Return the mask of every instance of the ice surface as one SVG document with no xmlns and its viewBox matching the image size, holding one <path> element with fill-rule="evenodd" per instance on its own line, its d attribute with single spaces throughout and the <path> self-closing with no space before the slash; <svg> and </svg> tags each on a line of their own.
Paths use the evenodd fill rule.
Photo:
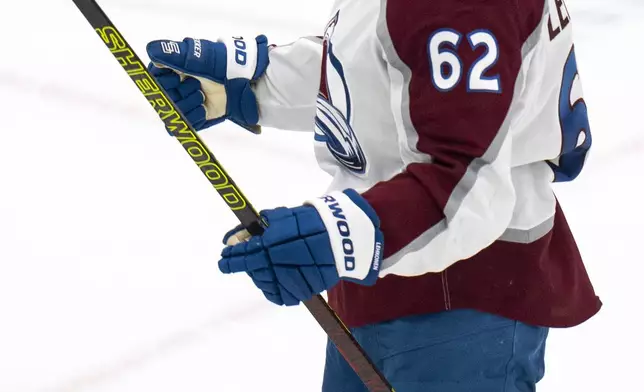
<svg viewBox="0 0 644 392">
<path fill-rule="evenodd" d="M 0 111 L 3 117 L 0 142 L 0 392 L 317 391 L 321 382 L 325 336 L 305 309 L 271 307 L 245 276 L 221 276 L 216 267 L 222 234 L 237 221 L 176 142 L 167 136 L 157 118 L 69 0 L 12 1 L 0 14 L 0 32 L 4 38 L 0 55 Z M 568 0 L 575 24 L 577 54 L 594 131 L 595 151 L 579 181 L 556 188 L 585 257 L 590 274 L 606 306 L 596 318 L 576 329 L 552 331 L 549 343 L 547 373 L 540 391 L 606 391 L 639 390 L 642 349 L 640 276 L 644 272 L 641 242 L 644 138 L 641 91 L 644 87 L 642 44 L 644 7 L 639 0 Z M 189 36 L 215 38 L 221 35 L 266 33 L 273 42 L 287 42 L 301 35 L 321 34 L 331 2 L 285 0 L 224 2 L 197 0 L 104 0 L 103 7 L 141 55 L 148 40 Z M 263 137 L 254 137 L 227 123 L 202 134 L 214 152 L 258 208 L 295 204 L 324 191 L 329 179 L 315 166 L 310 135 L 266 129 Z"/>
</svg>

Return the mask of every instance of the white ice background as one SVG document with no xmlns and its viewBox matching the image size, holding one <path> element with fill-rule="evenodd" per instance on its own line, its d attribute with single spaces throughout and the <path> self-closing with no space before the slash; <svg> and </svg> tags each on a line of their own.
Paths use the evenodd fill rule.
<svg viewBox="0 0 644 392">
<path fill-rule="evenodd" d="M 221 236 L 237 221 L 174 139 L 169 137 L 152 111 L 70 0 L 3 1 L 0 11 L 0 291 L 0 392 L 20 392 L 319 391 L 324 357 L 325 335 L 304 308 L 278 308 L 265 301 L 246 276 L 222 276 L 217 267 Z M 594 151 L 579 181 L 555 187 L 577 238 L 597 291 L 606 304 L 600 314 L 579 328 L 552 331 L 547 350 L 547 372 L 540 391 L 644 391 L 641 380 L 642 350 L 642 257 L 644 121 L 642 117 L 644 5 L 640 0 L 568 0 L 574 23 L 578 59 L 594 134 Z M 273 43 L 288 43 L 299 36 L 322 34 L 330 1 L 103 0 L 101 5 L 141 56 L 149 40 L 190 36 L 214 39 L 221 35 L 266 33 Z M 330 179 L 316 167 L 312 151 L 312 135 L 266 129 L 261 137 L 252 136 L 229 123 L 204 132 L 204 139 L 258 209 L 298 203 L 323 192 Z"/>
</svg>

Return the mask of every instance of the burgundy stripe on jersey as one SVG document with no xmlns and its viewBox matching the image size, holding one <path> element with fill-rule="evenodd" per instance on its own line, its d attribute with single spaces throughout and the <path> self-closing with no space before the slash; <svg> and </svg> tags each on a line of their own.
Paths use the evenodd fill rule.
<svg viewBox="0 0 644 392">
<path fill-rule="evenodd" d="M 454 309 L 472 309 L 495 314 L 529 324 L 553 327 L 570 327 L 582 323 L 598 312 L 601 303 L 595 294 L 561 209 L 557 206 L 554 228 L 549 234 L 530 244 L 521 244 L 498 241 L 472 258 L 455 264 L 442 273 L 430 273 L 422 276 L 409 278 L 391 275 L 379 280 L 375 286 L 367 287 L 348 282 L 342 282 L 329 292 L 329 302 L 345 323 L 352 328 L 413 315 L 439 312 Z"/>
<path fill-rule="evenodd" d="M 394 49 L 402 62 L 411 69 L 412 75 L 409 87 L 409 110 L 412 124 L 418 135 L 417 151 L 430 155 L 432 163 L 415 163 L 408 166 L 405 171 L 392 179 L 378 184 L 363 194 L 381 217 L 386 242 L 385 258 L 396 253 L 422 234 L 445 219 L 445 209 L 457 186 L 474 160 L 483 157 L 497 135 L 507 115 L 513 96 L 514 86 L 522 61 L 521 49 L 527 37 L 520 29 L 514 0 L 501 0 L 485 2 L 469 1 L 431 1 L 409 0 L 391 2 L 386 11 L 387 26 Z M 449 92 L 441 92 L 433 84 L 426 42 L 433 33 L 446 28 L 460 33 L 463 37 L 456 53 L 461 60 L 463 75 L 460 82 Z M 467 41 L 466 34 L 482 29 L 490 30 L 496 38 L 500 54 L 499 59 L 485 74 L 499 76 L 503 93 L 468 92 L 467 73 L 485 52 L 485 47 L 472 49 Z"/>
</svg>

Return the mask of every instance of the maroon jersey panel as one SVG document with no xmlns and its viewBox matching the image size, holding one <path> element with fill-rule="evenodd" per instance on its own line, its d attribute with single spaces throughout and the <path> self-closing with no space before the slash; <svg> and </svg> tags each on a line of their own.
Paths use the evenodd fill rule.
<svg viewBox="0 0 644 392">
<path fill-rule="evenodd" d="M 394 255 L 430 229 L 446 221 L 445 211 L 473 162 L 484 159 L 497 139 L 513 103 L 515 87 L 522 66 L 524 45 L 543 20 L 544 1 L 495 0 L 491 1 L 456 0 L 452 1 L 391 0 L 385 9 L 388 32 L 399 59 L 412 71 L 409 86 L 409 110 L 412 124 L 418 135 L 417 150 L 431 157 L 431 162 L 409 164 L 402 173 L 367 190 L 363 195 L 378 213 L 385 238 L 385 258 Z M 387 276 L 371 288 L 344 282 L 329 292 L 330 303 L 348 325 L 354 327 L 416 314 L 462 308 L 478 309 L 536 325 L 566 327 L 581 323 L 596 313 L 602 305 L 593 290 L 580 255 L 561 209 L 557 204 L 552 230 L 531 243 L 497 241 L 466 260 L 458 261 L 442 272 L 413 277 Z M 484 72 L 498 81 L 495 90 L 472 93 L 472 89 L 481 89 L 490 84 L 449 83 L 450 67 L 438 71 L 446 83 L 438 85 L 428 57 L 428 42 L 435 33 L 452 30 L 464 36 L 470 32 L 491 31 L 502 58 Z M 462 44 L 453 46 L 464 70 L 472 69 L 484 54 L 484 46 Z"/>
<path fill-rule="evenodd" d="M 562 211 L 557 207 L 554 228 L 548 235 L 530 244 L 520 244 L 498 241 L 469 260 L 458 262 L 441 273 L 431 273 L 418 277 L 389 276 L 382 279 L 373 287 L 367 287 L 343 281 L 329 292 L 329 302 L 349 327 L 356 327 L 412 315 L 467 308 L 496 314 L 526 323 L 551 327 L 570 327 L 582 323 L 597 313 L 602 304 L 595 294 Z"/>
</svg>

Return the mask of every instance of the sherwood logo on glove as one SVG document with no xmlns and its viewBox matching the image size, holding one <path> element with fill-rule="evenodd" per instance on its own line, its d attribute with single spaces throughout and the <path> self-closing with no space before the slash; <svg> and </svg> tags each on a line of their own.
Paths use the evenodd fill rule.
<svg viewBox="0 0 644 392">
<path fill-rule="evenodd" d="M 342 192 L 336 191 L 316 199 L 309 200 L 305 203 L 314 207 L 317 211 L 325 226 L 338 275 L 342 278 L 362 284 L 374 284 L 378 277 L 383 253 L 382 234 L 377 227 L 377 217 L 372 217 L 375 213 L 366 200 L 353 189 L 348 189 Z"/>
<path fill-rule="evenodd" d="M 234 46 L 236 47 L 235 54 L 235 60 L 238 65 L 245 66 L 247 63 L 247 53 L 246 51 L 247 47 L 246 43 L 241 35 L 240 37 L 233 37 Z"/>
<path fill-rule="evenodd" d="M 338 232 L 342 238 L 342 249 L 344 253 L 344 263 L 347 271 L 351 271 L 355 270 L 354 244 L 350 237 L 351 233 L 348 223 L 341 207 L 340 206 L 338 201 L 332 196 L 326 196 L 322 198 L 328 206 L 333 215 L 337 220 L 337 226 Z"/>
</svg>

